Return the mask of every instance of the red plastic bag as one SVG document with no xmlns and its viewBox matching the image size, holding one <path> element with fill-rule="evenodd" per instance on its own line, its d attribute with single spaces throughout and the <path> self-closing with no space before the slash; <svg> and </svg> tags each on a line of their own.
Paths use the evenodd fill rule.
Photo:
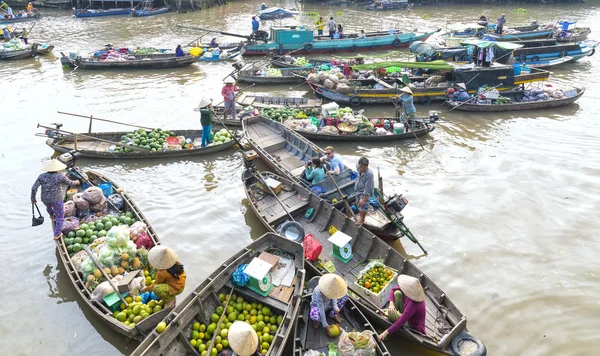
<svg viewBox="0 0 600 356">
<path fill-rule="evenodd" d="M 152 240 L 147 234 L 145 231 L 141 232 L 137 235 L 137 239 L 135 240 L 136 246 L 139 249 L 143 247 L 144 247 L 148 250 L 155 246 Z"/>
<path fill-rule="evenodd" d="M 308 258 L 311 262 L 317 259 L 322 251 L 322 246 L 317 240 L 313 238 L 312 234 L 309 234 L 304 237 L 302 244 L 303 245 L 305 258 Z"/>
</svg>

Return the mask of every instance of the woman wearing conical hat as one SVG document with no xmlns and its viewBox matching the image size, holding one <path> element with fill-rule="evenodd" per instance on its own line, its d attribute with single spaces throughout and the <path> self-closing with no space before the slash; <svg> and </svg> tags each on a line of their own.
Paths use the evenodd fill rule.
<svg viewBox="0 0 600 356">
<path fill-rule="evenodd" d="M 251 326 L 245 322 L 239 321 L 235 321 L 228 330 L 228 339 L 231 350 L 224 350 L 219 353 L 219 356 L 261 356 L 260 349 L 259 350 L 260 344 L 256 331 Z"/>
<path fill-rule="evenodd" d="M 154 283 L 144 288 L 142 292 L 148 291 L 154 293 L 159 300 L 164 300 L 166 308 L 169 303 L 174 301 L 175 297 L 183 291 L 186 283 L 186 274 L 183 266 L 178 260 L 177 254 L 171 249 L 165 246 L 160 245 L 152 248 L 148 254 L 148 261 L 156 270 L 156 277 Z"/>
<path fill-rule="evenodd" d="M 408 323 L 409 328 L 423 334 L 426 334 L 425 326 L 426 308 L 424 291 L 418 279 L 407 275 L 398 275 L 398 286 L 392 289 L 389 296 L 388 317 L 393 323 L 386 331 L 377 336 L 378 340 L 386 339 L 387 335 L 395 333 L 401 329 L 405 323 Z"/>
<path fill-rule="evenodd" d="M 69 179 L 59 172 L 65 169 L 66 165 L 56 159 L 52 159 L 44 164 L 41 170 L 46 173 L 40 174 L 32 187 L 31 199 L 32 203 L 36 203 L 36 196 L 38 188 L 41 186 L 41 199 L 45 206 L 47 211 L 51 218 L 55 222 L 54 231 L 54 239 L 57 240 L 62 236 L 62 229 L 64 222 L 64 194 L 62 189 L 62 185 L 74 186 L 80 184 L 78 181 Z"/>
<path fill-rule="evenodd" d="M 340 313 L 341 310 L 349 298 L 347 294 L 347 284 L 341 277 L 335 274 L 329 273 L 320 277 L 317 287 L 314 288 L 310 305 L 310 317 L 313 322 L 315 327 L 319 327 L 319 322 L 327 331 L 330 334 L 331 325 L 327 324 L 327 316 L 333 318 L 339 323 L 341 322 Z"/>
</svg>

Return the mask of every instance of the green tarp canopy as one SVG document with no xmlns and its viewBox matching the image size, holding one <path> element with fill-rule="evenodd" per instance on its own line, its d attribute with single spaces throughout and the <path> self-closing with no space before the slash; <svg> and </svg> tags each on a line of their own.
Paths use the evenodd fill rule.
<svg viewBox="0 0 600 356">
<path fill-rule="evenodd" d="M 354 70 L 376 70 L 382 68 L 394 67 L 409 68 L 418 68 L 438 70 L 453 70 L 453 67 L 448 62 L 441 60 L 435 60 L 437 61 L 425 62 L 395 62 L 397 61 L 389 62 L 381 62 L 366 64 L 359 65 L 355 65 L 351 67 Z"/>
<path fill-rule="evenodd" d="M 468 40 L 461 41 L 461 45 L 472 45 L 476 46 L 480 48 L 487 48 L 494 45 L 502 49 L 509 50 L 514 50 L 523 47 L 523 45 L 509 42 L 502 42 L 490 41 L 471 39 L 466 39 Z"/>
</svg>

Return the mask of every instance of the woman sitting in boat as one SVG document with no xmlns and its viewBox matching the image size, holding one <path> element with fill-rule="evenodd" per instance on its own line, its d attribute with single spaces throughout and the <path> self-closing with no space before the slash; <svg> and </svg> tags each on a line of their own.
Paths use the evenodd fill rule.
<svg viewBox="0 0 600 356">
<path fill-rule="evenodd" d="M 218 45 L 217 40 L 216 38 L 212 38 L 212 39 L 209 45 L 211 46 L 209 47 L 215 48 L 219 47 L 219 43 Z"/>
<path fill-rule="evenodd" d="M 338 24 L 337 29 L 337 33 L 339 34 L 339 38 L 342 39 L 344 38 L 344 34 L 342 25 L 340 24 Z"/>
<path fill-rule="evenodd" d="M 306 166 L 304 173 L 305 179 L 312 185 L 313 185 L 321 181 L 325 178 L 325 173 L 323 167 L 321 166 L 321 162 L 320 158 L 312 158 L 310 165 L 307 161 Z"/>
<path fill-rule="evenodd" d="M 169 303 L 174 304 L 175 297 L 181 293 L 184 289 L 186 281 L 186 273 L 183 266 L 178 260 L 176 253 L 168 247 L 159 245 L 152 248 L 148 255 L 148 261 L 157 271 L 154 283 L 144 288 L 141 292 L 153 292 L 157 298 L 165 302 L 165 307 L 169 307 Z"/>
<path fill-rule="evenodd" d="M 231 356 L 235 355 L 240 356 L 260 356 L 260 345 L 257 333 L 247 322 L 235 321 L 229 329 L 228 334 L 229 347 L 232 349 L 223 349 L 219 354 L 219 356 Z"/>
<path fill-rule="evenodd" d="M 38 177 L 32 187 L 31 198 L 32 204 L 36 203 L 36 196 L 38 188 L 41 186 L 41 199 L 45 206 L 48 213 L 55 224 L 54 229 L 54 239 L 57 240 L 62 236 L 62 229 L 64 222 L 64 206 L 63 202 L 64 196 L 62 189 L 62 185 L 75 186 L 81 184 L 77 181 L 68 179 L 64 175 L 58 172 L 67 168 L 65 164 L 55 159 L 52 159 L 44 164 L 42 168 L 45 172 Z"/>
<path fill-rule="evenodd" d="M 366 34 L 364 30 L 361 30 L 360 33 L 359 37 L 357 38 L 362 39 L 366 39 L 366 37 L 367 39 Z"/>
<path fill-rule="evenodd" d="M 327 316 L 335 319 L 337 323 L 341 323 L 340 312 L 349 298 L 347 294 L 347 284 L 341 277 L 335 274 L 329 273 L 320 277 L 317 287 L 314 288 L 310 305 L 310 318 L 313 322 L 315 328 L 319 328 L 319 323 L 326 329 L 329 335 L 332 326 L 327 323 Z"/>
<path fill-rule="evenodd" d="M 470 96 L 468 92 L 464 83 L 458 83 L 456 89 L 452 88 L 448 88 L 446 96 L 450 99 L 456 101 L 462 101 L 460 102 L 466 101 L 470 99 Z"/>
<path fill-rule="evenodd" d="M 175 52 L 176 57 L 181 57 L 185 56 L 185 53 L 182 48 L 181 45 L 178 45 Z"/>
<path fill-rule="evenodd" d="M 425 324 L 426 312 L 425 296 L 424 291 L 418 279 L 404 274 L 397 276 L 398 286 L 391 289 L 389 296 L 389 305 L 387 311 L 387 318 L 394 323 L 376 338 L 381 341 L 386 338 L 389 334 L 393 334 L 402 329 L 405 323 L 408 323 L 409 328 L 422 334 L 426 334 Z"/>
</svg>

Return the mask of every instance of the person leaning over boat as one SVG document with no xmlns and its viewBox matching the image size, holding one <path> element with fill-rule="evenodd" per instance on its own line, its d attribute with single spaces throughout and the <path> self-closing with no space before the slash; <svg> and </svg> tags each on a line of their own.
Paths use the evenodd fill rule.
<svg viewBox="0 0 600 356">
<path fill-rule="evenodd" d="M 214 48 L 219 47 L 219 43 L 218 45 L 217 40 L 216 38 L 212 38 L 211 42 L 210 43 L 210 47 Z"/>
<path fill-rule="evenodd" d="M 330 18 L 327 22 L 329 34 L 330 38 L 333 39 L 336 32 L 336 24 L 332 16 Z"/>
<path fill-rule="evenodd" d="M 38 188 L 41 186 L 41 199 L 45 206 L 48 213 L 55 223 L 54 230 L 54 239 L 57 240 L 62 236 L 62 229 L 64 222 L 64 193 L 62 188 L 62 184 L 73 186 L 80 185 L 79 181 L 69 179 L 59 172 L 67 168 L 66 165 L 56 159 L 52 159 L 44 164 L 42 169 L 45 173 L 39 175 L 32 187 L 31 198 L 32 204 L 36 203 L 36 196 Z"/>
<path fill-rule="evenodd" d="M 497 25 L 495 33 L 498 34 L 502 34 L 503 30 L 503 27 L 507 20 L 506 19 L 505 14 L 502 14 L 497 20 Z"/>
<path fill-rule="evenodd" d="M 488 23 L 487 18 L 484 14 L 481 14 L 479 20 L 478 19 L 478 24 L 482 26 L 487 26 Z"/>
<path fill-rule="evenodd" d="M 318 36 L 322 36 L 323 34 L 323 33 L 325 22 L 323 18 L 324 17 L 319 17 L 319 18 L 315 23 L 316 27 L 317 25 L 317 30 Z"/>
<path fill-rule="evenodd" d="M 424 335 L 426 334 L 425 324 L 426 312 L 425 296 L 424 291 L 418 279 L 407 275 L 402 274 L 397 277 L 398 286 L 393 288 L 390 292 L 389 297 L 389 305 L 387 311 L 388 319 L 394 323 L 383 332 L 376 337 L 380 341 L 384 339 L 390 334 L 393 334 L 399 331 L 407 322 L 409 328 Z"/>
<path fill-rule="evenodd" d="M 257 333 L 250 325 L 245 322 L 239 321 L 235 321 L 230 327 L 228 331 L 228 335 L 229 347 L 232 349 L 223 349 L 219 354 L 219 356 L 260 356 L 260 345 Z"/>
<path fill-rule="evenodd" d="M 339 174 L 344 170 L 344 166 L 343 163 L 339 157 L 334 152 L 334 150 L 332 146 L 327 146 L 325 149 L 325 156 L 321 157 L 321 161 L 326 161 L 329 165 L 329 170 L 331 174 Z"/>
<path fill-rule="evenodd" d="M 339 276 L 331 272 L 320 277 L 318 284 L 314 289 L 311 297 L 310 310 L 310 318 L 313 322 L 314 327 L 318 328 L 320 323 L 322 327 L 327 329 L 328 335 L 332 326 L 327 323 L 327 316 L 335 319 L 337 323 L 341 323 L 340 312 L 348 300 L 347 285 L 345 281 Z"/>
<path fill-rule="evenodd" d="M 305 169 L 304 173 L 305 179 L 313 185 L 321 181 L 325 178 L 325 173 L 323 167 L 321 166 L 321 162 L 320 158 L 312 158 L 311 163 L 307 162 L 305 165 Z"/>
<path fill-rule="evenodd" d="M 176 58 L 177 57 L 181 57 L 185 56 L 185 53 L 182 48 L 180 44 L 178 44 L 175 53 Z"/>
<path fill-rule="evenodd" d="M 224 99 L 224 109 L 223 120 L 227 119 L 228 112 L 231 112 L 232 119 L 236 119 L 236 102 L 235 93 L 240 90 L 234 85 L 236 81 L 229 75 L 224 81 L 225 86 L 222 89 L 221 93 Z"/>
<path fill-rule="evenodd" d="M 176 253 L 171 249 L 162 245 L 152 247 L 148 254 L 148 260 L 152 267 L 156 269 L 156 277 L 154 283 L 143 288 L 141 292 L 153 292 L 156 297 L 165 302 L 165 307 L 174 300 L 176 296 L 184 291 L 186 280 L 186 273 L 183 266 L 178 260 Z"/>
<path fill-rule="evenodd" d="M 360 35 L 357 37 L 360 39 L 365 39 L 367 38 L 365 32 L 363 28 L 360 32 Z"/>
<path fill-rule="evenodd" d="M 367 212 L 369 211 L 369 198 L 373 195 L 374 187 L 374 177 L 372 171 L 368 169 L 369 161 L 366 157 L 361 157 L 358 161 L 357 168 L 359 175 L 355 182 L 354 189 L 354 193 L 356 197 L 356 203 L 359 213 L 359 219 L 355 222 L 359 225 L 364 224 Z"/>
<path fill-rule="evenodd" d="M 199 103 L 200 113 L 200 120 L 202 128 L 202 136 L 201 147 L 206 147 L 206 145 L 210 143 L 210 139 L 212 120 L 212 100 L 207 98 L 202 98 Z"/>
</svg>

